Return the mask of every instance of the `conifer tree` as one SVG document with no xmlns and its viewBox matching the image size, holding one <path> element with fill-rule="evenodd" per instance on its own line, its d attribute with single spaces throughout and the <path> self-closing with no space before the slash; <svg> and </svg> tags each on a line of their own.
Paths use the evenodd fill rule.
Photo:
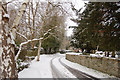
<svg viewBox="0 0 120 80">
<path fill-rule="evenodd" d="M 89 2 L 89 3 L 85 5 L 86 9 L 82 12 L 84 13 L 80 13 L 80 11 L 76 11 L 78 18 L 76 20 L 72 19 L 77 22 L 78 26 L 77 28 L 74 28 L 74 36 L 73 38 L 79 47 L 84 48 L 85 48 L 85 45 L 88 49 L 90 47 L 92 49 L 96 49 L 98 45 L 99 46 L 99 50 L 110 51 L 115 51 L 117 50 L 118 52 L 120 45 L 116 43 L 119 43 L 120 31 L 119 32 L 120 24 L 120 17 L 118 16 L 120 11 L 119 4 L 118 2 L 110 3 L 112 2 L 105 3 L 105 2 L 100 3 L 96 2 L 97 3 Z"/>
</svg>

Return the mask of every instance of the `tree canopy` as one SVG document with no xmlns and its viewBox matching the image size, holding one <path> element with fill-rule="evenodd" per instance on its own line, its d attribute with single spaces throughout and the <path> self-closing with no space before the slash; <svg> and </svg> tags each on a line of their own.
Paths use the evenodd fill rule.
<svg viewBox="0 0 120 80">
<path fill-rule="evenodd" d="M 120 41 L 120 10 L 119 2 L 113 2 L 115 3 L 109 2 L 99 2 L 101 3 L 96 2 L 92 3 L 94 2 L 89 2 L 89 3 L 85 5 L 85 9 L 82 13 L 79 11 L 73 8 L 73 9 L 77 14 L 78 18 L 76 19 L 71 19 L 74 21 L 78 24 L 78 26 L 74 28 L 74 34 L 72 42 L 75 47 L 78 47 L 86 49 L 96 49 L 98 45 L 99 46 L 99 50 L 107 51 L 111 51 L 115 50 L 119 51 L 120 49 L 120 44 L 118 44 Z"/>
</svg>

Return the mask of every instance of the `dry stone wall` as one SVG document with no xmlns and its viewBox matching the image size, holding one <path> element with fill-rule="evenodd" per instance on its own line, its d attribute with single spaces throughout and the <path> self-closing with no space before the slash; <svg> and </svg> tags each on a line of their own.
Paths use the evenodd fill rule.
<svg viewBox="0 0 120 80">
<path fill-rule="evenodd" d="M 66 54 L 66 59 L 70 61 L 74 62 L 87 67 L 90 68 L 100 71 L 105 73 L 119 77 L 120 77 L 120 59 L 117 59 L 113 58 L 115 59 L 111 58 L 99 57 L 94 57 L 86 55 L 74 55 Z"/>
</svg>

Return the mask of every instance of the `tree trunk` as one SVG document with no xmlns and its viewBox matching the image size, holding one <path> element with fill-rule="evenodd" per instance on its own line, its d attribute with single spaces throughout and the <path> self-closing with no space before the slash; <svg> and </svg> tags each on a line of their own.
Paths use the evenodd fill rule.
<svg viewBox="0 0 120 80">
<path fill-rule="evenodd" d="M 46 48 L 44 48 L 44 55 L 47 51 Z"/>
<path fill-rule="evenodd" d="M 105 50 L 105 56 L 107 56 L 107 52 Z"/>
<path fill-rule="evenodd" d="M 2 34 L 2 25 L 1 27 L 2 19 L 2 1 L 0 0 L 0 80 L 1 78 L 1 62 L 2 64 L 1 60 L 2 48 L 2 42 L 1 38 Z"/>
<path fill-rule="evenodd" d="M 6 4 L 3 10 L 2 7 L 2 0 L 0 0 L 0 36 L 1 34 L 0 39 L 0 44 L 1 52 L 0 50 L 1 60 L 1 72 L 0 70 L 1 74 L 1 78 L 4 79 L 9 78 L 13 79 L 14 77 L 14 79 L 18 78 L 17 70 L 15 61 L 15 57 L 14 44 L 14 40 L 16 36 L 16 27 L 18 26 L 19 22 L 19 21 L 21 18 L 21 17 L 25 10 L 23 9 L 25 9 L 27 4 L 25 3 L 23 3 L 22 8 L 19 10 L 21 10 L 18 14 L 18 15 L 15 20 L 12 27 L 12 32 L 11 34 L 10 27 L 8 25 L 9 19 L 9 15 L 7 13 L 7 6 Z M 6 2 L 5 0 L 3 1 Z M 14 34 L 14 38 L 13 36 Z M 27 0 L 26 1 L 27 3 Z"/>
<path fill-rule="evenodd" d="M 39 61 L 40 54 L 41 46 L 41 40 L 39 40 L 39 45 L 38 50 L 37 61 Z"/>
<path fill-rule="evenodd" d="M 35 35 L 35 18 L 38 7 L 38 1 L 36 4 L 36 8 L 34 12 L 33 8 L 34 10 L 33 6 L 33 2 L 31 2 L 32 6 L 32 10 L 33 18 L 33 28 L 32 39 L 34 39 Z M 34 48 L 35 43 L 33 41 L 32 44 L 32 48 Z"/>
<path fill-rule="evenodd" d="M 112 51 L 112 56 L 111 57 L 115 58 L 115 51 Z"/>
<path fill-rule="evenodd" d="M 22 5 L 19 11 L 17 16 L 16 17 L 16 18 L 13 23 L 12 28 L 12 33 L 14 37 L 15 39 L 16 37 L 16 28 L 19 24 L 19 22 L 21 19 L 23 14 L 24 14 L 27 7 L 27 2 L 28 4 L 29 0 L 25 0 L 25 1 Z"/>
<path fill-rule="evenodd" d="M 49 52 L 51 55 L 52 51 L 51 50 L 53 49 L 49 48 Z"/>
<path fill-rule="evenodd" d="M 97 45 L 97 47 L 96 51 L 100 50 L 99 49 L 99 45 Z"/>
<path fill-rule="evenodd" d="M 32 39 L 34 39 L 35 35 L 35 16 L 33 14 L 33 28 Z M 34 44 L 36 43 L 32 42 L 32 48 L 34 48 Z"/>
<path fill-rule="evenodd" d="M 14 41 L 10 31 L 9 30 L 8 23 L 9 21 L 9 17 L 6 16 L 9 14 L 4 13 L 3 17 L 2 18 L 2 25 L 1 23 L 2 27 L 1 25 L 2 29 L 2 33 L 0 34 L 2 34 L 1 39 L 2 43 L 2 47 L 1 54 L 2 52 L 1 59 L 1 63 L 2 61 L 1 66 L 1 77 L 2 79 L 11 78 L 18 78 L 17 70 L 16 67 L 15 58 L 14 43 L 13 44 Z"/>
<path fill-rule="evenodd" d="M 107 52 L 107 57 L 109 57 L 109 53 L 111 52 Z"/>
<path fill-rule="evenodd" d="M 0 0 L 0 31 L 1 29 L 0 33 L 1 37 L 0 38 L 0 44 L 1 52 L 0 50 L 1 59 L 0 57 L 1 61 L 1 68 L 0 66 L 1 70 L 0 73 L 1 71 L 1 79 L 12 78 L 18 78 L 18 76 L 16 67 L 15 58 L 13 57 L 15 57 L 14 53 L 15 55 L 14 51 L 15 53 L 14 48 L 14 41 L 10 31 L 9 30 L 8 24 L 9 20 L 9 15 L 7 13 L 7 5 L 4 5 L 3 7 L 5 8 L 3 9 L 2 10 L 2 4 Z M 6 2 L 5 0 L 4 3 Z"/>
</svg>

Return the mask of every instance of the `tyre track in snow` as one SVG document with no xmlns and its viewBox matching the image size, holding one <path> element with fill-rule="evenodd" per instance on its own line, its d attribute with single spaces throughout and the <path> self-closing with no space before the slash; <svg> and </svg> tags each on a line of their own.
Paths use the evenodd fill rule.
<svg viewBox="0 0 120 80">
<path fill-rule="evenodd" d="M 64 78 L 63 80 L 65 79 L 65 80 L 68 78 L 65 78 L 63 77 L 68 75 L 63 74 L 65 75 L 62 74 L 64 73 L 61 73 L 59 69 L 53 64 L 53 60 L 57 58 L 59 58 L 58 59 L 59 63 L 63 66 L 70 72 L 79 79 L 82 80 L 101 80 L 92 76 L 82 72 L 76 69 L 72 68 L 61 61 L 62 60 L 60 59 L 64 57 L 58 57 L 60 58 L 57 57 L 55 57 L 51 59 L 51 63 L 49 64 L 51 64 L 51 68 L 53 77 L 55 80 L 59 80 L 63 78 Z M 70 80 L 70 79 L 69 77 L 68 80 Z M 75 79 L 74 78 L 74 80 L 75 80 Z"/>
<path fill-rule="evenodd" d="M 60 71 L 59 68 L 57 68 L 57 66 L 55 66 L 55 64 L 53 64 L 53 60 L 60 57 L 56 57 L 51 59 L 50 65 L 51 64 L 51 71 L 52 71 L 53 78 L 54 80 L 78 80 L 78 79 L 75 79 L 75 78 L 73 79 L 73 78 L 69 78 L 69 76 L 66 74 Z M 59 64 L 66 69 L 63 65 Z M 59 60 L 58 60 L 59 61 Z M 60 62 L 59 63 L 60 63 Z"/>
<path fill-rule="evenodd" d="M 99 79 L 87 74 L 77 70 L 77 69 L 72 68 L 61 61 L 62 56 L 61 58 L 60 56 L 59 61 L 64 67 L 65 67 L 75 76 L 79 79 L 86 80 L 101 80 Z"/>
<path fill-rule="evenodd" d="M 54 57 L 56 58 L 52 58 L 50 63 L 51 65 L 51 67 L 53 78 L 61 78 L 64 77 L 60 74 L 59 70 L 54 66 L 56 65 L 53 65 L 53 60 L 58 57 Z"/>
</svg>

